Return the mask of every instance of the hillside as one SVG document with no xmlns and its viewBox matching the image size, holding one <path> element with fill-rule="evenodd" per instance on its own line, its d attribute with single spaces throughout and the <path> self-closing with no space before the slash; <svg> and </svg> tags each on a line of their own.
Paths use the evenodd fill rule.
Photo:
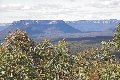
<svg viewBox="0 0 120 80">
<path fill-rule="evenodd" d="M 108 20 L 85 20 L 71 21 L 66 21 L 66 23 L 73 27 L 82 31 L 83 32 L 93 32 L 106 31 L 114 31 L 115 30 L 115 26 L 120 22 L 120 20 L 115 19 L 112 19 Z"/>
<path fill-rule="evenodd" d="M 67 33 L 69 34 L 72 33 L 79 33 L 80 31 L 72 27 L 67 24 L 62 20 L 19 20 L 21 21 L 16 21 L 12 23 L 9 27 L 5 29 L 0 32 L 2 35 L 0 35 L 1 36 L 7 35 L 5 34 L 9 32 L 9 31 L 13 31 L 17 29 L 21 29 L 27 32 L 29 36 L 33 37 L 31 38 L 36 38 L 50 36 L 50 37 L 54 35 L 55 36 L 61 36 Z"/>
<path fill-rule="evenodd" d="M 25 20 L 15 21 L 12 23 L 8 25 L 6 24 L 3 25 L 3 23 L 0 27 L 1 32 L 0 30 L 0 32 L 1 36 L 0 34 L 0 39 L 4 39 L 5 35 L 10 31 L 13 31 L 17 29 L 21 29 L 27 32 L 30 38 L 31 37 L 33 39 L 37 40 L 45 38 L 53 39 L 64 38 L 73 38 L 88 37 L 105 36 L 113 36 L 113 33 L 115 29 L 115 27 L 120 21 L 120 20 L 115 19 L 112 19 L 108 20 L 85 20 L 71 21 L 55 20 Z"/>
<path fill-rule="evenodd" d="M 10 23 L 0 23 L 0 31 L 1 31 L 9 27 L 10 25 Z"/>
<path fill-rule="evenodd" d="M 0 73 L 1 71 L 0 77 L 1 75 L 0 80 L 10 80 L 8 79 L 15 80 L 27 80 L 25 79 L 32 80 L 81 80 L 79 79 L 86 80 L 107 80 L 105 79 L 112 80 L 119 80 L 120 78 L 120 57 L 119 59 L 120 53 L 120 35 L 119 37 L 120 31 L 120 23 L 115 31 L 116 34 L 112 37 L 114 38 L 108 37 L 111 40 L 107 41 L 102 41 L 101 44 L 97 44 L 93 45 L 97 47 L 93 47 L 87 46 L 82 43 L 80 43 L 73 44 L 73 43 L 70 44 L 64 40 L 59 41 L 55 44 L 53 44 L 50 40 L 46 39 L 37 43 L 27 36 L 26 32 L 25 32 L 21 30 L 17 30 L 14 32 L 9 33 L 7 37 L 5 39 L 0 45 L 0 66 Z M 101 36 L 99 36 L 95 38 L 91 38 L 88 40 L 94 40 L 92 39 L 100 38 L 101 40 Z M 68 39 L 69 41 L 73 41 L 77 39 Z M 86 40 L 86 38 L 84 38 L 80 40 Z M 80 49 L 84 47 L 85 48 L 84 50 Z M 82 76 L 79 75 L 82 74 Z M 68 46 L 71 45 L 73 46 Z"/>
</svg>

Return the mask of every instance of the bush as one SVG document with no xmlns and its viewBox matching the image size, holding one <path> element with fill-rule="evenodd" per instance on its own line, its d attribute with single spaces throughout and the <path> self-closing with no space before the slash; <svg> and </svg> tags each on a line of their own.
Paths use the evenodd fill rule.
<svg viewBox="0 0 120 80">
<path fill-rule="evenodd" d="M 0 66 L 0 79 L 3 80 L 28 80 L 37 78 L 37 76 L 35 72 L 33 60 L 31 55 L 27 53 L 29 52 L 29 50 L 30 46 L 31 48 L 32 42 L 23 31 L 19 30 L 14 31 L 16 32 L 10 33 L 9 34 L 6 38 L 4 43 L 3 41 L 3 43 L 1 48 L 1 52 L 0 53 L 1 53 L 0 57 L 1 61 Z"/>
<path fill-rule="evenodd" d="M 112 40 L 106 41 L 108 42 L 103 41 L 100 48 L 92 49 L 94 48 L 87 49 L 75 55 L 71 55 L 70 52 L 71 51 L 68 47 L 68 43 L 63 40 L 59 41 L 57 44 L 53 45 L 49 40 L 45 40 L 38 43 L 33 42 L 27 35 L 24 31 L 18 30 L 14 31 L 16 32 L 9 33 L 5 40 L 0 46 L 0 80 L 119 80 L 120 78 L 120 63 L 117 59 L 116 61 L 115 54 L 117 52 L 119 52 L 120 48 L 119 49 L 120 43 L 120 35 L 119 37 L 120 29 L 120 25 L 118 25 Z"/>
</svg>

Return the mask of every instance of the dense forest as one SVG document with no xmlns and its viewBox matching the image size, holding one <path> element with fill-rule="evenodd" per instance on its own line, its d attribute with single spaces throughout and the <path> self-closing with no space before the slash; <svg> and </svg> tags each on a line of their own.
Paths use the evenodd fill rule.
<svg viewBox="0 0 120 80">
<path fill-rule="evenodd" d="M 89 48 L 77 53 L 78 54 L 73 54 L 69 47 L 67 42 L 64 40 L 59 41 L 58 43 L 54 44 L 49 40 L 40 41 L 39 43 L 34 42 L 34 41 L 27 36 L 27 33 L 19 29 L 14 32 L 9 32 L 4 41 L 1 43 L 0 48 L 0 80 L 119 80 L 120 78 L 120 63 L 119 58 L 116 57 L 116 54 L 119 55 L 120 49 L 120 24 L 118 24 L 114 34 L 113 39 L 112 39 L 108 41 L 102 41 L 101 43 L 101 47 L 99 48 Z"/>
</svg>

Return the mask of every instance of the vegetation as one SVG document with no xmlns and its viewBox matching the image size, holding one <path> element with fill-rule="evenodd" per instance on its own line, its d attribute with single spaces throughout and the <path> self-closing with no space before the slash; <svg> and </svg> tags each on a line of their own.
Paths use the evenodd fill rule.
<svg viewBox="0 0 120 80">
<path fill-rule="evenodd" d="M 118 24 L 114 35 L 112 40 L 107 41 L 102 41 L 101 43 L 101 47 L 99 48 L 90 48 L 80 52 L 79 53 L 74 55 L 69 48 L 68 43 L 63 40 L 59 41 L 57 44 L 53 45 L 49 40 L 45 40 L 38 43 L 33 42 L 27 35 L 24 31 L 20 30 L 16 30 L 15 32 L 10 32 L 3 43 L 1 43 L 0 48 L 0 80 L 119 80 L 120 78 L 120 64 L 119 60 L 115 57 L 116 52 L 118 53 L 120 49 L 120 24 Z"/>
</svg>

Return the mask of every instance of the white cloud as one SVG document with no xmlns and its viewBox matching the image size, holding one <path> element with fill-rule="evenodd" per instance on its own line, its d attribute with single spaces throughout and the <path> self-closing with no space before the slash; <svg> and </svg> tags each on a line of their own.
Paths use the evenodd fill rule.
<svg viewBox="0 0 120 80">
<path fill-rule="evenodd" d="M 14 20 L 25 19 L 57 19 L 70 20 L 87 19 L 106 19 L 115 18 L 120 19 L 119 12 L 120 14 L 119 6 L 120 8 L 120 0 L 90 0 L 92 1 L 86 0 L 18 0 L 10 0 L 12 1 L 6 0 L 0 0 L 3 2 L 1 3 L 0 4 L 0 12 L 1 10 L 0 17 L 1 18 L 0 22 L 10 22 Z"/>
<path fill-rule="evenodd" d="M 100 8 L 115 8 L 120 7 L 120 2 L 119 4 L 120 0 L 99 0 L 99 1 L 91 3 L 90 5 L 93 7 Z"/>
<path fill-rule="evenodd" d="M 26 10 L 30 10 L 32 8 L 29 6 L 24 6 L 20 9 Z"/>
<path fill-rule="evenodd" d="M 8 11 L 15 10 L 20 10 L 18 11 L 23 10 L 30 10 L 31 8 L 31 6 L 19 4 L 7 4 L 9 5 L 2 4 L 4 5 L 0 5 L 0 10 L 6 11 L 7 9 Z"/>
</svg>

